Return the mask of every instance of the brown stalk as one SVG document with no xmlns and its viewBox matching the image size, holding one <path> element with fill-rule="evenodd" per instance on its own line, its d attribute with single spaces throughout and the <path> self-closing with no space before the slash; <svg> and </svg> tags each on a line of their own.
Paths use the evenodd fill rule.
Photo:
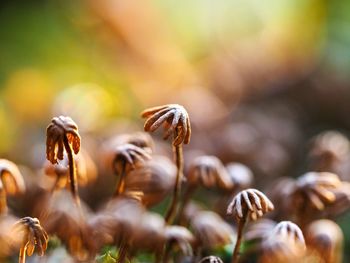
<svg viewBox="0 0 350 263">
<path fill-rule="evenodd" d="M 178 208 L 178 204 L 181 190 L 181 186 L 183 177 L 183 157 L 182 144 L 178 145 L 173 146 L 175 162 L 177 167 L 177 172 L 175 186 L 173 192 L 172 200 L 168 209 L 166 213 L 165 219 L 166 223 L 171 224 L 176 214 Z M 177 132 L 176 132 L 174 137 L 176 138 L 177 136 Z"/>
</svg>

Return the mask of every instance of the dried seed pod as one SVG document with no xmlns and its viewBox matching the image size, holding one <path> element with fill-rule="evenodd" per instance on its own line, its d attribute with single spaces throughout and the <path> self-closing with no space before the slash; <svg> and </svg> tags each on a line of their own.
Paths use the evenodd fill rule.
<svg viewBox="0 0 350 263">
<path fill-rule="evenodd" d="M 291 239 L 284 236 L 275 235 L 271 235 L 263 241 L 261 246 L 262 252 L 258 262 L 261 263 L 288 263 L 301 262 L 304 256 L 305 250 L 301 247 L 295 242 Z"/>
<path fill-rule="evenodd" d="M 234 248 L 232 259 L 232 263 L 237 263 L 239 254 L 240 244 L 242 239 L 243 229 L 246 222 L 249 216 L 253 221 L 262 216 L 266 213 L 273 210 L 274 207 L 270 200 L 261 192 L 255 189 L 248 189 L 240 192 L 235 196 L 229 205 L 227 209 L 227 214 L 234 216 L 238 223 L 237 239 L 236 244 Z"/>
<path fill-rule="evenodd" d="M 331 173 L 327 172 L 309 172 L 298 178 L 296 184 L 296 188 L 293 194 L 295 199 L 300 199 L 296 201 L 300 203 L 305 207 L 312 207 L 318 210 L 323 210 L 327 204 L 333 203 L 335 201 L 336 197 L 332 190 L 333 190 L 341 186 L 341 182 L 336 174 Z"/>
<path fill-rule="evenodd" d="M 139 223 L 133 231 L 131 239 L 132 239 L 132 246 L 131 246 L 134 250 L 141 251 L 139 250 L 146 251 L 151 251 L 158 255 L 162 253 L 162 250 L 165 243 L 165 237 L 164 233 L 165 229 L 165 222 L 163 218 L 158 214 L 149 212 L 142 213 L 142 218 Z M 144 241 L 147 240 L 147 242 Z"/>
<path fill-rule="evenodd" d="M 120 226 L 111 213 L 108 213 L 100 212 L 96 214 L 94 214 L 88 218 L 88 222 L 87 223 L 92 233 L 91 232 L 92 239 L 96 242 L 94 242 L 96 246 L 96 250 L 100 252 L 101 248 L 107 245 L 114 245 L 115 243 L 115 235 L 116 231 Z"/>
<path fill-rule="evenodd" d="M 143 204 L 148 207 L 155 205 L 163 201 L 166 196 L 171 192 L 174 187 L 176 178 L 176 168 L 168 158 L 161 156 L 154 156 L 152 160 L 147 161 L 141 166 L 132 171 L 126 176 L 125 180 L 124 191 L 121 195 L 139 200 Z"/>
<path fill-rule="evenodd" d="M 151 159 L 151 157 L 144 149 L 139 147 L 132 144 L 123 144 L 125 145 L 120 145 L 115 148 L 114 151 L 115 156 L 113 161 L 113 165 L 115 173 L 119 175 L 119 180 L 117 184 L 115 195 L 118 195 L 124 191 L 125 176 L 128 171 L 135 169 L 136 163 L 143 163 L 147 160 Z"/>
<path fill-rule="evenodd" d="M 196 186 L 201 185 L 207 188 L 219 187 L 219 188 L 227 190 L 227 189 L 231 189 L 233 185 L 227 172 L 221 161 L 217 157 L 213 156 L 199 156 L 193 160 L 193 161 L 190 165 L 189 170 L 187 174 L 187 181 L 190 186 Z"/>
<path fill-rule="evenodd" d="M 271 234 L 274 235 L 276 235 L 293 240 L 305 249 L 305 242 L 303 234 L 301 230 L 295 223 L 288 221 L 282 221 L 275 226 Z"/>
<path fill-rule="evenodd" d="M 184 165 L 182 149 L 182 144 L 188 144 L 190 140 L 191 130 L 189 116 L 185 108 L 177 104 L 170 104 L 148 109 L 142 112 L 141 116 L 147 119 L 143 127 L 145 131 L 153 132 L 163 124 L 165 129 L 164 138 L 165 139 L 169 138 L 173 133 L 173 139 L 172 143 L 174 152 L 174 158 L 177 168 L 176 182 L 174 188 L 171 202 L 165 217 L 167 223 L 171 223 L 176 215 L 181 192 L 181 187 L 183 175 L 183 169 Z"/>
<path fill-rule="evenodd" d="M 337 224 L 332 221 L 328 220 L 317 220 L 312 223 L 307 227 L 306 234 L 306 238 L 308 249 L 312 256 L 316 260 L 318 260 L 314 262 L 333 263 L 338 263 L 342 262 L 344 236 L 341 229 Z"/>
<path fill-rule="evenodd" d="M 174 135 L 173 143 L 175 147 L 183 143 L 188 144 L 190 140 L 191 133 L 191 129 L 189 116 L 187 112 L 183 106 L 176 104 L 168 104 L 166 105 L 160 106 L 147 109 L 141 113 L 142 118 L 147 118 L 144 127 L 145 131 L 153 132 L 163 124 L 165 128 L 164 139 L 168 139 L 173 133 Z"/>
<path fill-rule="evenodd" d="M 350 150 L 350 143 L 347 137 L 341 133 L 337 131 L 327 131 L 318 135 L 313 139 L 311 147 L 309 154 L 309 158 L 311 159 L 311 166 L 313 170 L 320 171 L 328 171 L 333 172 L 341 162 L 345 160 L 349 156 Z"/>
<path fill-rule="evenodd" d="M 68 152 L 67 146 L 65 142 L 66 140 L 76 155 L 80 149 L 80 136 L 78 131 L 78 127 L 74 121 L 70 117 L 60 116 L 58 117 L 54 117 L 51 122 L 47 129 L 46 152 L 47 158 L 52 164 L 56 164 L 58 159 L 63 161 L 64 152 L 64 148 Z"/>
<path fill-rule="evenodd" d="M 77 126 L 75 122 L 69 117 L 60 116 L 58 117 L 54 117 L 51 122 L 47 128 L 46 152 L 46 156 L 49 161 L 53 164 L 57 164 L 57 159 L 63 160 L 64 156 L 64 148 L 67 154 L 69 165 L 69 178 L 71 191 L 76 203 L 79 205 L 78 186 L 74 159 L 73 152 L 77 155 L 80 150 L 81 141 Z"/>
<path fill-rule="evenodd" d="M 239 221 L 249 216 L 252 220 L 256 220 L 257 218 L 261 217 L 266 213 L 273 210 L 274 207 L 270 200 L 261 192 L 255 189 L 248 189 L 240 192 L 235 196 L 229 205 L 227 209 L 227 214 L 232 215 Z"/>
<path fill-rule="evenodd" d="M 40 224 L 40 222 L 37 218 L 25 217 L 17 222 L 14 226 L 13 231 L 14 231 L 14 235 L 18 235 L 20 238 L 21 236 L 22 244 L 19 255 L 19 263 L 25 263 L 26 254 L 30 257 L 34 252 L 35 249 L 37 249 L 37 253 L 41 256 L 43 256 L 47 248 L 47 244 L 49 238 L 46 232 Z"/>
<path fill-rule="evenodd" d="M 5 159 L 0 159 L 0 214 L 6 213 L 7 211 L 7 202 L 6 198 L 7 194 L 11 195 L 15 195 L 20 193 L 24 193 L 25 189 L 25 184 L 22 176 L 17 166 L 17 165 L 10 161 Z"/>
<path fill-rule="evenodd" d="M 188 256 L 192 256 L 192 245 L 195 241 L 195 237 L 193 235 L 187 228 L 180 226 L 166 226 L 164 232 L 165 237 L 168 244 L 176 244 L 181 250 L 183 254 Z"/>
<path fill-rule="evenodd" d="M 204 258 L 199 261 L 198 263 L 223 263 L 223 262 L 219 257 L 215 256 L 208 256 Z"/>
<path fill-rule="evenodd" d="M 200 211 L 193 217 L 190 223 L 191 228 L 192 228 L 197 241 L 197 246 L 206 249 L 214 249 L 220 246 L 228 244 L 231 242 L 231 239 L 234 235 L 234 231 L 231 226 L 227 223 L 217 214 L 213 212 L 207 211 Z"/>
<path fill-rule="evenodd" d="M 335 201 L 327 206 L 318 216 L 321 218 L 327 217 L 328 218 L 335 218 L 344 213 L 348 211 L 350 207 L 350 183 L 348 182 L 342 182 L 341 186 L 338 187 L 334 189 L 330 189 L 330 191 L 334 193 L 335 197 Z"/>
</svg>

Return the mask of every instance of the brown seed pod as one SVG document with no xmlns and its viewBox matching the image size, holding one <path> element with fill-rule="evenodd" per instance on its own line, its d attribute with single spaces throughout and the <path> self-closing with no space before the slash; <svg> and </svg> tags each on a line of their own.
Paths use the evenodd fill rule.
<svg viewBox="0 0 350 263">
<path fill-rule="evenodd" d="M 47 128 L 46 134 L 47 138 L 46 143 L 46 157 L 52 164 L 56 164 L 58 159 L 63 161 L 64 155 L 64 150 L 66 151 L 68 159 L 69 165 L 69 174 L 70 188 L 75 201 L 79 207 L 80 202 L 78 192 L 78 188 L 75 164 L 73 155 L 73 151 L 76 155 L 80 151 L 80 147 L 81 141 L 77 126 L 75 122 L 69 117 L 60 116 L 58 117 L 54 117 L 51 122 Z"/>
<path fill-rule="evenodd" d="M 274 207 L 270 200 L 261 192 L 255 189 L 248 189 L 240 192 L 235 196 L 229 205 L 227 209 L 227 214 L 232 215 L 239 221 L 249 216 L 252 220 L 256 220 L 257 218 L 261 217 L 266 213 L 273 210 Z"/>
<path fill-rule="evenodd" d="M 199 211 L 191 220 L 190 225 L 196 238 L 197 242 L 197 246 L 206 249 L 214 249 L 220 246 L 228 244 L 231 242 L 231 239 L 234 235 L 234 231 L 231 226 L 227 223 L 217 214 L 213 212 L 207 211 Z"/>
<path fill-rule="evenodd" d="M 311 163 L 311 168 L 317 171 L 327 171 L 334 172 L 338 165 L 348 157 L 350 152 L 350 143 L 347 137 L 341 133 L 337 131 L 326 131 L 316 136 L 312 141 L 311 150 L 310 148 L 309 156 Z"/>
<path fill-rule="evenodd" d="M 25 184 L 22 176 L 17 166 L 17 165 L 10 161 L 5 159 L 0 159 L 0 214 L 6 213 L 7 211 L 7 202 L 6 198 L 7 194 L 10 195 L 15 195 L 20 193 L 24 193 L 25 189 Z"/>
<path fill-rule="evenodd" d="M 121 174 L 123 170 L 126 171 L 130 170 L 135 168 L 136 163 L 142 163 L 151 158 L 150 154 L 144 150 L 145 149 L 139 147 L 132 144 L 125 144 L 117 146 L 114 149 L 114 155 L 113 166 L 116 173 L 117 174 Z"/>
<path fill-rule="evenodd" d="M 288 221 L 282 221 L 276 225 L 272 231 L 271 235 L 276 235 L 293 240 L 305 249 L 305 242 L 303 234 L 301 230 L 295 223 Z"/>
<path fill-rule="evenodd" d="M 336 174 L 331 173 L 327 172 L 309 172 L 298 178 L 296 184 L 296 188 L 293 194 L 299 204 L 305 207 L 310 207 L 314 208 L 318 210 L 323 210 L 327 204 L 333 203 L 335 201 L 336 197 L 333 190 L 341 186 L 341 182 Z"/>
<path fill-rule="evenodd" d="M 223 262 L 219 257 L 215 256 L 208 256 L 204 258 L 199 261 L 198 263 L 223 263 Z"/>
<path fill-rule="evenodd" d="M 193 160 L 193 161 L 190 165 L 189 170 L 187 174 L 187 183 L 191 186 L 196 186 L 201 185 L 207 188 L 219 187 L 219 188 L 227 190 L 232 188 L 233 184 L 225 168 L 222 163 L 217 157 L 213 156 L 199 156 Z"/>
<path fill-rule="evenodd" d="M 163 218 L 158 214 L 149 212 L 142 213 L 142 218 L 139 223 L 133 231 L 131 239 L 132 241 L 132 246 L 131 246 L 134 250 L 141 251 L 149 251 L 153 252 L 157 255 L 161 254 L 164 245 L 166 241 L 164 233 L 165 229 L 165 222 Z M 144 241 L 147 240 L 147 242 Z"/>
<path fill-rule="evenodd" d="M 78 127 L 74 121 L 70 117 L 60 116 L 58 117 L 54 117 L 51 122 L 47 129 L 46 152 L 47 158 L 52 164 L 56 164 L 58 159 L 63 161 L 64 151 L 65 147 L 68 153 L 67 145 L 63 142 L 66 140 L 76 155 L 80 149 L 80 136 L 78 131 Z"/>
<path fill-rule="evenodd" d="M 159 203 L 164 200 L 167 195 L 171 193 L 172 189 L 174 188 L 176 176 L 176 169 L 172 162 L 168 158 L 161 156 L 154 156 L 152 160 L 146 161 L 143 165 L 138 167 L 127 175 L 125 179 L 124 189 L 125 189 L 122 195 L 128 197 L 136 199 L 142 202 L 145 206 L 149 207 Z"/>
<path fill-rule="evenodd" d="M 131 170 L 135 169 L 135 165 L 138 163 L 143 163 L 147 160 L 151 159 L 151 157 L 144 149 L 139 147 L 132 144 L 126 144 L 120 145 L 115 147 L 114 152 L 115 158 L 114 156 L 113 165 L 115 173 L 119 175 L 119 180 L 117 184 L 115 195 L 116 196 L 124 191 L 124 186 L 126 173 L 127 173 Z"/>
<path fill-rule="evenodd" d="M 271 235 L 263 241 L 261 246 L 262 250 L 261 255 L 258 262 L 261 263 L 288 263 L 301 262 L 304 256 L 305 250 L 301 247 L 295 242 L 291 239 L 284 236 L 275 235 Z"/>
<path fill-rule="evenodd" d="M 41 256 L 43 256 L 46 250 L 49 237 L 46 232 L 40 224 L 40 222 L 37 218 L 25 217 L 17 222 L 14 226 L 13 230 L 15 235 L 21 238 L 22 244 L 19 255 L 19 262 L 24 263 L 26 255 L 31 256 L 34 252 L 35 249 L 37 249 L 37 253 Z"/>
<path fill-rule="evenodd" d="M 187 228 L 180 226 L 166 226 L 164 232 L 165 237 L 168 244 L 175 244 L 179 247 L 183 254 L 188 256 L 192 256 L 192 245 L 195 241 L 195 237 L 193 235 Z"/>
<path fill-rule="evenodd" d="M 243 229 L 249 216 L 253 221 L 262 216 L 266 213 L 274 209 L 272 202 L 261 192 L 255 189 L 248 189 L 240 192 L 235 196 L 229 205 L 227 209 L 227 215 L 233 215 L 236 220 L 238 224 L 237 231 L 237 239 L 236 244 L 234 248 L 232 259 L 232 263 L 238 263 L 239 251 L 243 233 Z"/>
<path fill-rule="evenodd" d="M 327 206 L 323 211 L 317 211 L 320 212 L 316 215 L 320 218 L 335 218 L 348 211 L 350 207 L 350 184 L 349 182 L 345 182 L 343 181 L 341 185 L 338 187 L 334 189 L 330 189 L 330 191 L 334 193 L 335 197 L 335 201 L 328 205 Z"/>
<path fill-rule="evenodd" d="M 308 249 L 312 257 L 317 261 L 314 262 L 333 263 L 338 263 L 342 262 L 344 236 L 341 229 L 337 224 L 332 221 L 328 220 L 317 220 L 312 223 L 307 227 L 306 234 L 306 238 Z"/>
<path fill-rule="evenodd" d="M 141 113 L 142 118 L 147 118 L 144 127 L 144 131 L 152 132 L 159 128 L 163 123 L 165 128 L 164 139 L 168 139 L 174 133 L 173 145 L 176 146 L 182 144 L 182 143 L 187 144 L 189 143 L 191 134 L 191 129 L 189 116 L 187 112 L 183 106 L 176 104 L 168 104 L 166 105 L 160 106 L 147 109 Z"/>
</svg>

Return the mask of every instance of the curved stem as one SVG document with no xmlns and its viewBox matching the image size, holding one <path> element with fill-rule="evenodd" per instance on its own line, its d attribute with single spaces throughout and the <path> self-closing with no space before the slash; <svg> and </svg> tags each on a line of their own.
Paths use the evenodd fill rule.
<svg viewBox="0 0 350 263">
<path fill-rule="evenodd" d="M 114 195 L 114 197 L 119 196 L 117 195 L 121 194 L 124 189 L 124 184 L 126 163 L 124 160 L 122 164 L 122 169 L 120 175 L 119 174 L 119 179 L 117 185 Z"/>
<path fill-rule="evenodd" d="M 238 222 L 238 226 L 237 237 L 236 243 L 234 249 L 231 263 L 238 263 L 239 257 L 239 252 L 242 239 L 243 231 L 244 226 L 246 222 L 246 217 L 243 218 L 243 219 Z"/>
<path fill-rule="evenodd" d="M 19 256 L 19 261 L 17 262 L 21 263 L 25 263 L 26 259 L 26 250 L 27 246 L 26 245 L 22 245 L 20 249 Z"/>
<path fill-rule="evenodd" d="M 70 187 L 73 197 L 75 200 L 79 208 L 80 208 L 80 201 L 78 193 L 78 188 L 76 171 L 75 164 L 73 156 L 73 152 L 70 144 L 69 143 L 67 136 L 65 135 L 63 139 L 64 144 L 66 152 L 67 152 L 69 167 L 69 177 Z"/>
<path fill-rule="evenodd" d="M 165 219 L 165 220 L 167 224 L 171 224 L 175 215 L 176 215 L 178 202 L 181 190 L 182 179 L 183 173 L 183 161 L 182 144 L 181 144 L 177 146 L 173 146 L 174 150 L 174 156 L 177 168 L 177 172 L 175 186 L 173 192 L 172 200 L 169 208 L 166 214 Z"/>
</svg>

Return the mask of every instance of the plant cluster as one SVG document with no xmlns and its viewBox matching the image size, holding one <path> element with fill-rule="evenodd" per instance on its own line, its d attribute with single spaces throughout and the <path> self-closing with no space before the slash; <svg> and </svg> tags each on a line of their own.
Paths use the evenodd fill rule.
<svg viewBox="0 0 350 263">
<path fill-rule="evenodd" d="M 23 174 L 16 164 L 5 159 L 0 159 L 0 230 L 0 257 L 5 260 L 19 250 L 18 262 L 22 263 L 37 250 L 38 256 L 53 257 L 62 244 L 68 252 L 63 262 L 233 262 L 255 262 L 268 263 L 297 262 L 340 263 L 342 259 L 343 234 L 338 225 L 331 219 L 347 211 L 350 206 L 350 186 L 334 172 L 322 171 L 326 165 L 335 169 L 349 149 L 344 143 L 345 139 L 337 133 L 322 134 L 313 141 L 310 154 L 315 169 L 297 178 L 283 178 L 265 188 L 264 192 L 252 187 L 254 179 L 251 169 L 240 163 L 223 163 L 217 156 L 201 154 L 186 158 L 183 149 L 184 144 L 189 144 L 191 137 L 191 126 L 189 114 L 182 105 L 171 104 L 147 109 L 141 114 L 146 120 L 144 126 L 145 132 L 155 132 L 159 127 L 164 126 L 164 139 L 172 138 L 173 162 L 165 155 L 159 155 L 155 149 L 157 145 L 148 133 L 140 132 L 115 135 L 102 143 L 99 150 L 100 163 L 95 164 L 88 151 L 84 149 L 77 125 L 70 117 L 61 116 L 53 118 L 46 131 L 46 161 L 43 165 L 43 176 Z M 79 193 L 79 186 L 95 185 L 105 179 L 100 173 L 115 174 L 115 184 L 107 197 L 92 210 L 85 202 L 93 193 Z M 19 220 L 7 206 L 7 195 L 22 195 L 24 206 L 29 206 L 28 215 Z M 198 191 L 205 191 L 206 208 L 196 202 Z"/>
</svg>

